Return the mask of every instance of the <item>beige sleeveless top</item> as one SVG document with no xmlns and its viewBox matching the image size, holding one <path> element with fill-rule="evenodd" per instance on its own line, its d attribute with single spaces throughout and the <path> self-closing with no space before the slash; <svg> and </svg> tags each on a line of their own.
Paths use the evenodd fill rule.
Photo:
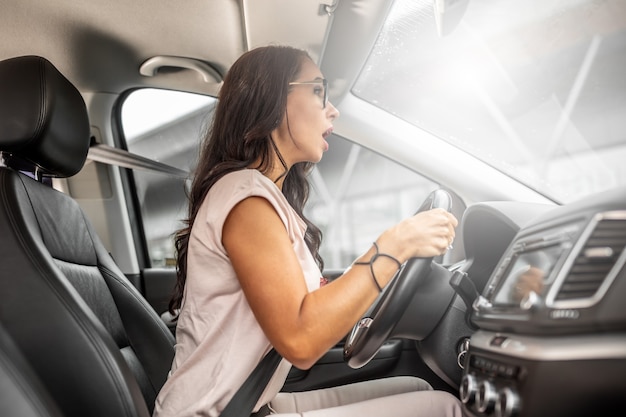
<svg viewBox="0 0 626 417">
<path fill-rule="evenodd" d="M 278 187 L 269 179 L 256 170 L 247 169 L 228 174 L 218 181 L 210 190 L 199 211 L 190 235 L 188 250 L 188 271 L 182 307 L 177 326 L 175 356 L 168 379 L 156 398 L 154 417 L 217 416 L 271 347 L 269 342 L 256 320 L 247 302 L 222 243 L 222 228 L 227 215 L 237 203 L 250 196 L 259 196 L 268 200 L 273 206 L 283 222 L 302 266 L 309 291 L 319 288 L 321 274 L 304 241 L 305 223 L 293 210 Z M 254 410 L 271 400 L 281 390 L 291 365 L 283 359 Z"/>
</svg>

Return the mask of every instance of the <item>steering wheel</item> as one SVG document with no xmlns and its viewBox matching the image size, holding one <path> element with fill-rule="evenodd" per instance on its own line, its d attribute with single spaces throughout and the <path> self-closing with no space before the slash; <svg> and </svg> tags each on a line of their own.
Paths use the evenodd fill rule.
<svg viewBox="0 0 626 417">
<path fill-rule="evenodd" d="M 396 274 L 374 302 L 366 314 L 353 328 L 344 345 L 344 360 L 354 369 L 360 368 L 367 364 L 376 354 L 385 342 L 391 337 L 396 325 L 407 308 L 418 288 L 425 283 L 431 272 L 431 266 L 433 258 L 410 258 L 401 266 Z M 449 211 L 451 207 L 451 195 L 444 190 L 439 189 L 431 192 L 417 212 L 423 211 L 435 208 L 442 208 Z"/>
</svg>

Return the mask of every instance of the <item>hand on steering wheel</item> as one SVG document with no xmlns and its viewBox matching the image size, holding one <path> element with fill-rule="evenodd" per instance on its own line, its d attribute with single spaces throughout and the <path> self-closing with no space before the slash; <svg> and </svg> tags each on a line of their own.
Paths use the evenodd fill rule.
<svg viewBox="0 0 626 417">
<path fill-rule="evenodd" d="M 374 357 L 385 341 L 389 339 L 397 323 L 406 309 L 418 288 L 430 274 L 432 258 L 410 258 L 399 269 L 395 276 L 384 289 L 363 318 L 355 325 L 344 346 L 344 360 L 353 368 L 359 368 L 367 364 Z M 449 211 L 451 207 L 451 196 L 445 191 L 440 189 L 432 192 L 422 205 L 417 212 L 438 208 L 442 208 Z"/>
</svg>

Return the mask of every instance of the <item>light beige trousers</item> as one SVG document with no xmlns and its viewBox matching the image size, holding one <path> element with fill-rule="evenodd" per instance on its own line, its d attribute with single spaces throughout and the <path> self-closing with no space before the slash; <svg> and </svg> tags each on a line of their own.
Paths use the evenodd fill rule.
<svg viewBox="0 0 626 417">
<path fill-rule="evenodd" d="M 346 417 L 380 416 L 409 417 L 463 417 L 461 402 L 448 392 L 434 391 L 428 383 L 421 379 L 413 377 L 393 377 L 345 385 L 331 388 L 295 393 L 279 393 L 269 404 L 272 414 L 278 417 Z"/>
</svg>

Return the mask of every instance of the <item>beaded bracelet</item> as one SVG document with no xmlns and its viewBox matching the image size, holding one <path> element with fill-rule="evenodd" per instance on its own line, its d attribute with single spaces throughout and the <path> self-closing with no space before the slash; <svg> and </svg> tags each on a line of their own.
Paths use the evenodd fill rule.
<svg viewBox="0 0 626 417">
<path fill-rule="evenodd" d="M 392 260 L 397 264 L 399 269 L 403 264 L 394 257 L 388 254 L 379 252 L 379 248 L 376 242 L 372 242 L 375 249 L 375 254 L 371 257 L 369 261 L 365 262 L 355 262 L 354 265 L 369 265 L 371 274 L 374 282 L 380 293 L 384 290 L 380 285 L 375 275 L 373 265 L 376 260 L 381 257 L 388 258 Z"/>
</svg>

